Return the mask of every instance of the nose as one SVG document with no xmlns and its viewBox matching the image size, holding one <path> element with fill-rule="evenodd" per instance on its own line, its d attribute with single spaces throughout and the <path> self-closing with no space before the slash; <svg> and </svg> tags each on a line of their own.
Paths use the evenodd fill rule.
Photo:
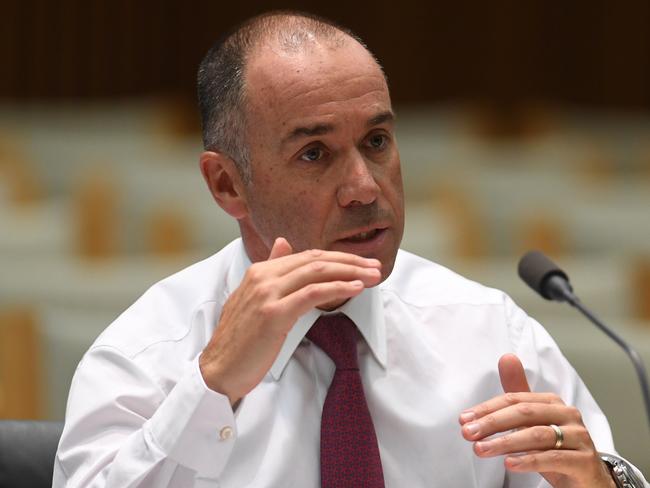
<svg viewBox="0 0 650 488">
<path fill-rule="evenodd" d="M 356 150 L 342 168 L 343 174 L 337 193 L 338 204 L 343 207 L 366 205 L 373 203 L 378 197 L 380 190 L 373 173 L 372 162 L 368 161 Z"/>
</svg>

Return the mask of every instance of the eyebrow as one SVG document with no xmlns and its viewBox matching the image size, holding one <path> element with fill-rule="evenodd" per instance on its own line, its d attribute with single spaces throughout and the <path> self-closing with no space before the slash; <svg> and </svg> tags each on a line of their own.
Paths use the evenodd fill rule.
<svg viewBox="0 0 650 488">
<path fill-rule="evenodd" d="M 377 115 L 368 120 L 367 127 L 373 127 L 377 125 L 380 125 L 387 122 L 395 122 L 395 115 L 392 111 L 388 110 Z"/>
<path fill-rule="evenodd" d="M 283 139 L 282 144 L 286 144 L 286 143 L 299 138 L 304 137 L 309 137 L 323 135 L 333 131 L 335 126 L 331 124 L 316 124 L 318 125 L 299 127 L 293 129 L 289 135 Z"/>
<path fill-rule="evenodd" d="M 303 126 L 294 128 L 289 135 L 282 140 L 281 145 L 285 145 L 289 142 L 293 141 L 302 137 L 310 137 L 322 135 L 332 132 L 336 127 L 332 124 L 316 124 L 311 126 Z M 392 122 L 395 120 L 395 116 L 393 112 L 389 110 L 380 113 L 374 116 L 367 121 L 366 126 L 369 128 L 388 122 Z"/>
</svg>

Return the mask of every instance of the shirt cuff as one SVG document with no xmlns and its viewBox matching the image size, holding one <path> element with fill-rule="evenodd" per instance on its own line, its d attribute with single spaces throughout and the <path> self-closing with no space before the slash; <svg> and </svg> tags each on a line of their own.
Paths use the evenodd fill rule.
<svg viewBox="0 0 650 488">
<path fill-rule="evenodd" d="M 201 374 L 197 356 L 191 364 L 188 372 L 174 387 L 155 413 L 144 425 L 145 435 L 150 434 L 151 439 L 163 452 L 170 459 L 197 472 L 202 477 L 217 478 L 224 468 L 231 454 L 237 435 L 234 414 L 228 397 L 208 388 Z"/>
</svg>

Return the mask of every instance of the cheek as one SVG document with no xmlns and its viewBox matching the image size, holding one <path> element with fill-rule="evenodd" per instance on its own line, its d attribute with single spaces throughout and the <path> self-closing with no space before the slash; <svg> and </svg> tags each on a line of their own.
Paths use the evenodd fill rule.
<svg viewBox="0 0 650 488">
<path fill-rule="evenodd" d="M 395 208 L 396 212 L 403 204 L 403 185 L 399 158 L 397 158 L 392 162 L 384 166 L 379 176 L 382 188 L 386 196 Z"/>
<path fill-rule="evenodd" d="M 396 167 L 391 170 L 390 175 L 390 179 L 392 187 L 394 188 L 396 193 L 401 194 L 403 193 L 403 187 L 401 171 L 401 166 L 397 163 Z"/>
<path fill-rule="evenodd" d="M 314 187 L 315 188 L 285 189 L 285 195 L 283 198 L 284 206 L 288 213 L 287 217 L 298 222 L 298 225 L 304 226 L 304 232 L 313 234 L 320 231 L 321 228 L 326 225 L 331 209 L 331 202 L 332 198 L 328 196 Z"/>
<path fill-rule="evenodd" d="M 294 233 L 313 234 L 318 222 L 322 220 L 324 208 L 323 200 L 312 190 L 293 188 L 289 185 L 280 184 L 272 194 L 268 189 L 263 204 L 265 217 L 276 222 L 277 226 Z"/>
<path fill-rule="evenodd" d="M 313 248 L 324 248 L 326 241 L 328 215 L 323 210 L 323 206 L 306 190 L 291 194 L 290 198 L 284 199 L 276 209 L 278 213 L 269 217 L 275 220 L 275 228 L 278 235 L 282 235 L 289 240 L 295 252 L 299 252 Z"/>
<path fill-rule="evenodd" d="M 315 192 L 302 189 L 298 191 L 292 192 L 289 190 L 286 191 L 286 198 L 283 205 L 286 213 L 286 218 L 297 222 L 298 226 L 304 226 L 304 232 L 308 232 L 315 227 L 317 223 L 323 219 L 324 209 L 325 204 L 323 199 L 318 197 Z"/>
</svg>

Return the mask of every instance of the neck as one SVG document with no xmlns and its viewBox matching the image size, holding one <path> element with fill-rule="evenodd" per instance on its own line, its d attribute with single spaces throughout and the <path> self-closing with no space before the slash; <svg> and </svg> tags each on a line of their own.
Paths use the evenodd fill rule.
<svg viewBox="0 0 650 488">
<path fill-rule="evenodd" d="M 247 255 L 252 263 L 268 260 L 273 242 L 266 243 L 260 238 L 258 233 L 254 230 L 246 219 L 242 219 L 238 221 L 240 229 L 240 233 Z"/>
</svg>

